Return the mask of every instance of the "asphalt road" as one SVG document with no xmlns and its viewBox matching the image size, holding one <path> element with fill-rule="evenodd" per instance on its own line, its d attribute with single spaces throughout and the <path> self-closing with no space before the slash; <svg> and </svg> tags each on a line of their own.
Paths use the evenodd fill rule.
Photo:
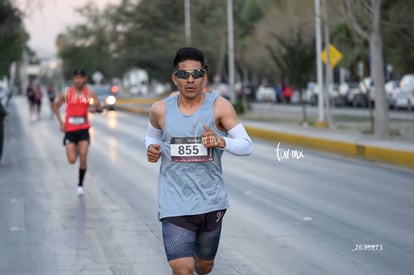
<svg viewBox="0 0 414 275">
<path fill-rule="evenodd" d="M 0 274 L 51 274 L 55 275 L 84 274 L 102 275 L 111 274 L 169 274 L 169 268 L 163 251 L 160 224 L 157 220 L 156 181 L 159 165 L 146 162 L 143 141 L 147 118 L 128 113 L 116 112 L 92 115 L 92 145 L 90 149 L 88 170 L 85 181 L 85 196 L 79 198 L 76 193 L 77 166 L 68 165 L 57 122 L 49 118 L 49 111 L 46 105 L 41 121 L 29 121 L 26 100 L 16 97 L 9 108 L 11 115 L 5 123 L 6 130 L 4 160 L 0 167 Z M 414 192 L 413 171 L 315 152 L 311 150 L 255 141 L 253 154 L 248 157 L 235 157 L 225 153 L 223 162 L 224 176 L 228 186 L 231 206 L 225 216 L 221 243 L 213 275 L 306 274 L 413 274 L 414 236 Z"/>
</svg>

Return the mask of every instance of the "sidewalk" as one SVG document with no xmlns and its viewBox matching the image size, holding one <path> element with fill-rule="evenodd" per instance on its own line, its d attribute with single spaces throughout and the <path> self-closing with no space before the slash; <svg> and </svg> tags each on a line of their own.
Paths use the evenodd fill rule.
<svg viewBox="0 0 414 275">
<path fill-rule="evenodd" d="M 371 135 L 363 135 L 357 131 L 347 130 L 334 130 L 311 127 L 302 127 L 294 123 L 265 122 L 242 119 L 243 124 L 251 137 L 271 141 L 271 142 L 288 144 L 342 155 L 351 157 L 355 157 L 414 169 L 414 142 L 399 140 L 379 140 Z M 132 112 L 139 114 L 147 115 L 152 100 L 144 99 L 120 99 L 116 109 Z M 251 112 L 255 112 L 254 108 Z"/>
</svg>

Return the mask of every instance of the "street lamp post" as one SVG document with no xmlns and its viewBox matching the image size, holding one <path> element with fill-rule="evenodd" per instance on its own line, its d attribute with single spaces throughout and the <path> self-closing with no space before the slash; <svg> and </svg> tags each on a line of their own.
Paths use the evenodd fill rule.
<svg viewBox="0 0 414 275">
<path fill-rule="evenodd" d="M 235 94 L 234 90 L 235 78 L 235 74 L 234 53 L 234 43 L 233 22 L 233 4 L 232 0 L 227 0 L 227 12 L 228 34 L 228 59 L 229 81 L 229 95 L 232 103 L 235 103 Z"/>
<path fill-rule="evenodd" d="M 323 101 L 324 97 L 323 93 L 322 66 L 321 53 L 322 49 L 321 42 L 321 31 L 320 8 L 320 0 L 315 0 L 315 24 L 316 46 L 316 53 L 317 75 L 317 83 L 319 92 L 318 95 L 318 123 L 323 125 L 324 123 L 324 108 Z"/>
<path fill-rule="evenodd" d="M 186 44 L 187 46 L 191 46 L 191 21 L 190 4 L 190 0 L 184 0 L 185 16 L 185 38 Z"/>
</svg>

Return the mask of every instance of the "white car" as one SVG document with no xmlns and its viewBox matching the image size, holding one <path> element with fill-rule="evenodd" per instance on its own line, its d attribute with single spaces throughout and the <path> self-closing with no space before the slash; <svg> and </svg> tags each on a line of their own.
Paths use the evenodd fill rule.
<svg viewBox="0 0 414 275">
<path fill-rule="evenodd" d="M 256 93 L 256 100 L 260 102 L 268 101 L 275 102 L 276 102 L 276 93 L 273 87 L 266 87 L 261 85 L 257 90 Z"/>
<path fill-rule="evenodd" d="M 352 105 L 352 97 L 350 101 L 349 98 L 353 96 L 358 90 L 358 82 L 344 82 L 339 85 L 338 89 L 338 93 L 336 97 L 334 98 L 334 102 L 335 106 L 341 106 Z"/>
<path fill-rule="evenodd" d="M 308 83 L 308 87 L 307 88 L 305 97 L 310 104 L 312 105 L 316 105 L 318 104 L 319 88 L 318 84 L 314 83 Z M 329 97 L 331 104 L 333 103 L 335 99 L 338 95 L 338 85 L 336 84 L 331 84 L 329 87 Z M 324 94 L 325 96 L 325 91 Z"/>
<path fill-rule="evenodd" d="M 347 100 L 349 104 L 350 104 L 354 107 L 367 107 L 370 100 L 372 104 L 374 104 L 375 98 L 375 91 L 372 79 L 369 77 L 367 77 L 362 80 L 358 83 L 358 88 L 355 88 L 351 89 L 347 96 Z"/>
<path fill-rule="evenodd" d="M 399 90 L 399 92 L 395 95 L 393 103 L 393 107 L 396 109 L 401 109 L 405 108 L 409 111 L 412 111 L 414 102 L 413 99 L 413 95 L 411 94 L 407 91 Z"/>
<path fill-rule="evenodd" d="M 392 102 L 392 107 L 397 108 L 405 108 L 409 110 L 409 111 L 413 110 L 414 100 L 414 74 L 408 74 L 403 76 L 400 82 L 399 87 L 395 92 L 393 95 Z"/>
<path fill-rule="evenodd" d="M 395 101 L 396 97 L 400 90 L 399 85 L 400 81 L 398 80 L 389 80 L 391 81 L 387 81 L 384 86 L 386 94 L 386 97 L 388 105 L 389 108 L 392 109 L 395 107 Z"/>
<path fill-rule="evenodd" d="M 216 83 L 212 85 L 210 89 L 212 93 L 219 95 L 227 99 L 230 99 L 229 89 L 228 84 L 222 83 Z"/>
</svg>

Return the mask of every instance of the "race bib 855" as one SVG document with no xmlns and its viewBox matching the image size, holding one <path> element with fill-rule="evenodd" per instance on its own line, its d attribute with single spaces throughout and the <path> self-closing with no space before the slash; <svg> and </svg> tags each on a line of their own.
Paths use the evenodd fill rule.
<svg viewBox="0 0 414 275">
<path fill-rule="evenodd" d="M 170 153 L 172 162 L 206 162 L 214 160 L 213 152 L 211 148 L 207 148 L 203 145 L 201 141 L 201 137 L 172 137 L 170 141 Z"/>
</svg>

